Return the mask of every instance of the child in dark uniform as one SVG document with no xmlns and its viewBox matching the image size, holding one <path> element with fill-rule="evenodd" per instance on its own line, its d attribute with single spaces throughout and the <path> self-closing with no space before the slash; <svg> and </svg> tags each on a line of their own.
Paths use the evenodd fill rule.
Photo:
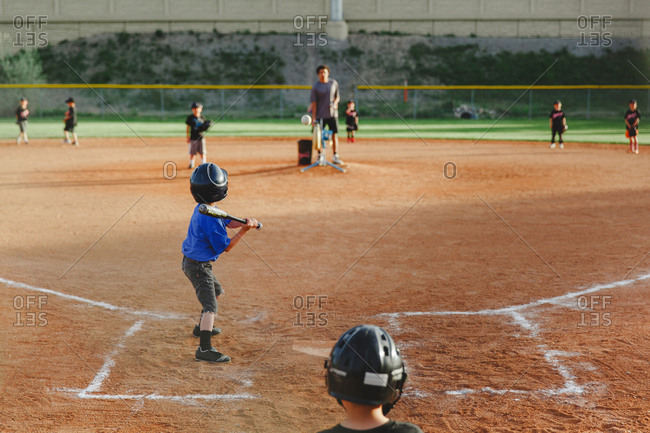
<svg viewBox="0 0 650 433">
<path fill-rule="evenodd" d="M 630 142 L 630 147 L 627 153 L 632 153 L 639 154 L 638 141 L 637 137 L 638 135 L 638 127 L 641 115 L 637 108 L 637 101 L 633 99 L 629 101 L 629 109 L 625 112 L 626 133 L 626 137 L 628 137 Z"/>
<path fill-rule="evenodd" d="M 77 135 L 74 131 L 74 129 L 77 124 L 77 120 L 76 105 L 74 99 L 71 97 L 65 101 L 68 106 L 68 109 L 65 114 L 64 121 L 65 125 L 64 130 L 64 143 L 70 144 L 71 143 L 76 146 L 79 146 Z M 70 134 L 72 137 L 72 143 L 70 138 Z"/>
<path fill-rule="evenodd" d="M 562 136 L 563 132 L 567 129 L 566 121 L 566 117 L 562 109 L 562 105 L 561 101 L 557 100 L 554 102 L 553 109 L 549 116 L 549 123 L 552 130 L 552 136 L 550 148 L 553 149 L 555 148 L 555 136 L 557 132 L 559 141 L 559 148 L 563 150 L 564 146 Z"/>
<path fill-rule="evenodd" d="M 16 111 L 16 123 L 18 124 L 20 131 L 19 135 L 17 138 L 17 145 L 20 145 L 22 139 L 26 143 L 24 144 L 29 144 L 27 130 L 29 110 L 27 109 L 28 101 L 24 96 L 20 100 L 20 104 Z"/>
<path fill-rule="evenodd" d="M 187 117 L 185 122 L 187 126 L 186 131 L 187 141 L 189 145 L 189 169 L 194 169 L 195 161 L 196 154 L 200 155 L 202 164 L 207 162 L 207 152 L 205 140 L 203 133 L 209 129 L 211 123 L 202 116 L 203 105 L 194 101 L 191 105 L 192 114 Z"/>
<path fill-rule="evenodd" d="M 219 219 L 201 214 L 198 210 L 200 204 L 215 205 L 227 196 L 228 182 L 227 172 L 213 163 L 205 163 L 195 169 L 190 179 L 190 188 L 197 205 L 194 209 L 188 228 L 187 236 L 182 245 L 183 258 L 182 269 L 194 287 L 198 299 L 202 306 L 201 318 L 193 331 L 194 336 L 200 337 L 200 344 L 195 353 L 195 360 L 217 363 L 229 363 L 231 358 L 217 351 L 212 345 L 211 340 L 212 336 L 221 333 L 220 329 L 214 327 L 214 322 L 217 311 L 217 298 L 225 292 L 212 271 L 212 262 L 216 260 L 221 253 L 231 251 L 247 231 L 258 226 L 257 220 L 248 217 L 245 224 L 225 219 Z M 232 238 L 228 237 L 226 227 L 240 229 Z"/>
<path fill-rule="evenodd" d="M 359 122 L 358 113 L 355 108 L 355 102 L 351 100 L 347 102 L 346 116 L 347 138 L 347 142 L 354 142 L 354 136 L 355 132 L 354 131 L 358 130 L 358 124 Z"/>
</svg>

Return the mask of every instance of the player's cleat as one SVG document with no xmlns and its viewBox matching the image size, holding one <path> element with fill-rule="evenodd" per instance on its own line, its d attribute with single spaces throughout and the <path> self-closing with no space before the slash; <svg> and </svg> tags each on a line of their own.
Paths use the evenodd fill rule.
<svg viewBox="0 0 650 433">
<path fill-rule="evenodd" d="M 637 154 L 639 154 L 639 150 L 637 148 L 634 153 Z"/>
<path fill-rule="evenodd" d="M 194 329 L 193 330 L 193 336 L 198 337 L 200 337 L 200 329 L 199 325 L 195 325 Z M 220 328 L 213 327 L 212 330 L 212 335 L 218 335 L 222 332 Z"/>
<path fill-rule="evenodd" d="M 188 169 L 193 169 L 194 168 L 194 164 L 192 162 L 190 165 L 189 163 Z"/>
<path fill-rule="evenodd" d="M 332 163 L 339 165 L 342 165 L 343 163 L 343 162 L 340 158 L 338 154 L 335 153 L 333 156 L 332 161 Z"/>
<path fill-rule="evenodd" d="M 231 358 L 219 352 L 213 347 L 208 350 L 203 350 L 199 347 L 196 352 L 195 359 L 199 361 L 205 361 L 215 363 L 227 363 L 231 361 Z"/>
<path fill-rule="evenodd" d="M 560 149 L 564 149 L 564 147 L 563 143 L 560 143 L 559 146 Z"/>
<path fill-rule="evenodd" d="M 78 141 L 74 141 L 72 144 L 72 145 L 77 146 L 79 146 L 79 142 Z"/>
<path fill-rule="evenodd" d="M 554 149 L 556 147 L 555 143 L 553 143 L 550 145 L 550 149 Z"/>
<path fill-rule="evenodd" d="M 70 144 L 71 142 L 70 140 L 64 139 L 63 142 L 65 144 Z"/>
<path fill-rule="evenodd" d="M 634 150 L 630 149 L 629 150 L 628 148 L 627 153 L 634 153 Z"/>
<path fill-rule="evenodd" d="M 320 153 L 318 153 L 317 160 L 318 163 L 321 164 L 324 162 L 324 155 Z"/>
</svg>

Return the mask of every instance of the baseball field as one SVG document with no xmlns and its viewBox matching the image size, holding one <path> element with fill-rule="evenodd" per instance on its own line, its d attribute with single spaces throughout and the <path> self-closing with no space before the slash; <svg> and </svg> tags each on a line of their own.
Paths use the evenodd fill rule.
<svg viewBox="0 0 650 433">
<path fill-rule="evenodd" d="M 234 215 L 260 219 L 265 228 L 248 233 L 241 244 L 215 262 L 215 273 L 225 288 L 215 324 L 224 330 L 212 343 L 233 360 L 224 366 L 194 361 L 197 339 L 191 335 L 201 309 L 190 283 L 181 270 L 181 246 L 195 202 L 190 194 L 184 130 L 162 134 L 134 125 L 139 136 L 115 137 L 79 123 L 80 147 L 66 145 L 35 128 L 30 145 L 15 146 L 12 123 L 0 144 L 0 229 L 3 237 L 0 253 L 0 432 L 313 432 L 337 424 L 345 411 L 325 391 L 323 363 L 336 339 L 350 327 L 367 322 L 387 329 L 401 350 L 409 376 L 403 397 L 389 415 L 418 425 L 427 432 L 643 432 L 650 426 L 650 335 L 647 324 L 650 282 L 649 153 L 643 145 L 639 155 L 628 155 L 620 123 L 605 127 L 613 139 L 576 143 L 567 132 L 565 150 L 547 148 L 545 119 L 538 135 L 524 141 L 478 140 L 484 128 L 466 140 L 443 138 L 370 138 L 360 131 L 356 144 L 342 142 L 341 156 L 348 165 L 346 175 L 325 166 L 299 173 L 296 139 L 304 128 L 278 136 L 209 136 L 207 157 L 229 172 L 229 196 L 220 206 Z"/>
</svg>

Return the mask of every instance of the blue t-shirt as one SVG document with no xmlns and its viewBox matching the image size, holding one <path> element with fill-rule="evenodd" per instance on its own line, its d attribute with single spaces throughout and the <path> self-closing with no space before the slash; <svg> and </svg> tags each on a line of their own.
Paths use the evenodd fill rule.
<svg viewBox="0 0 650 433">
<path fill-rule="evenodd" d="M 202 214 L 198 212 L 199 204 L 195 208 L 189 224 L 187 236 L 182 245 L 182 251 L 185 256 L 193 260 L 202 262 L 215 261 L 224 250 L 229 246 L 230 242 L 226 227 L 232 220 L 215 218 Z"/>
</svg>

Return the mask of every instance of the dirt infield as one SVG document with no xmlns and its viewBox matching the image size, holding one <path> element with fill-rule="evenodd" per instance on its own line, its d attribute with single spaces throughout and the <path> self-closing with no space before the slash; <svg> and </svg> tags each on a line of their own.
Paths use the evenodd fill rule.
<svg viewBox="0 0 650 433">
<path fill-rule="evenodd" d="M 216 262 L 215 272 L 227 292 L 220 300 L 217 323 L 224 331 L 213 342 L 234 361 L 222 367 L 193 361 L 197 341 L 190 333 L 201 309 L 182 270 L 180 248 L 193 207 L 182 139 L 125 139 L 83 139 L 78 149 L 51 139 L 17 147 L 8 140 L 0 143 L 1 252 L 0 423 L 1 432 L 313 432 L 341 421 L 344 411 L 325 392 L 323 362 L 336 337 L 355 324 L 372 323 L 385 327 L 401 347 L 409 374 L 405 396 L 390 415 L 418 424 L 427 432 L 641 432 L 650 426 L 650 334 L 647 319 L 650 278 L 650 190 L 650 149 L 636 155 L 625 154 L 625 146 L 569 145 L 564 151 L 548 149 L 544 143 L 365 140 L 342 146 L 348 174 L 322 167 L 299 173 L 295 139 L 208 139 L 208 157 L 229 171 L 229 195 L 222 207 L 237 216 L 257 216 L 264 224 L 264 230 L 250 232 L 239 246 Z"/>
</svg>

